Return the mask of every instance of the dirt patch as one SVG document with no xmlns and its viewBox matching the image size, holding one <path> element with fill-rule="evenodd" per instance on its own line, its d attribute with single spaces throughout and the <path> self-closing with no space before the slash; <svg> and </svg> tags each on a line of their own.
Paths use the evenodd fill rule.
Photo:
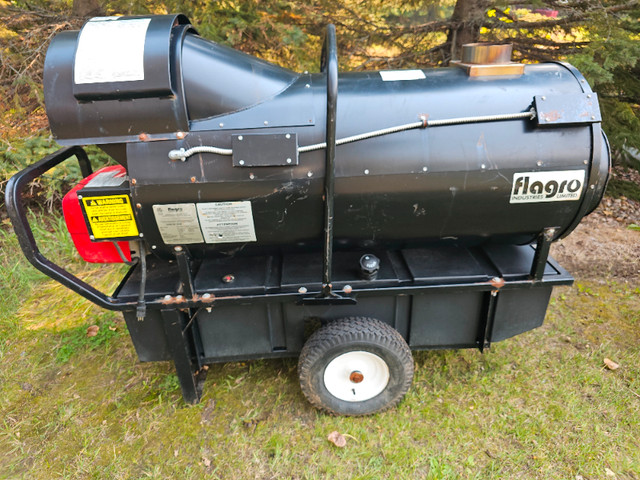
<svg viewBox="0 0 640 480">
<path fill-rule="evenodd" d="M 555 243 L 552 247 L 551 255 L 573 274 L 585 278 L 595 279 L 605 277 L 633 282 L 640 284 L 640 231 L 634 230 L 630 225 L 640 225 L 640 203 L 623 197 L 616 199 L 606 197 L 596 211 L 584 218 L 578 227 L 566 238 Z"/>
</svg>

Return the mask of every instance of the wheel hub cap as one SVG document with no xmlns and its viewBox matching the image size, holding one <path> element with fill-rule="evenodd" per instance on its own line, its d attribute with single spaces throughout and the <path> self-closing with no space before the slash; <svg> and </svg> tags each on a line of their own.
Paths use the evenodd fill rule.
<svg viewBox="0 0 640 480">
<path fill-rule="evenodd" d="M 329 362 L 324 371 L 324 384 L 330 394 L 341 400 L 351 402 L 359 402 L 368 400 L 380 394 L 386 387 L 390 378 L 388 365 L 380 356 L 364 351 L 352 351 L 340 355 Z"/>
</svg>

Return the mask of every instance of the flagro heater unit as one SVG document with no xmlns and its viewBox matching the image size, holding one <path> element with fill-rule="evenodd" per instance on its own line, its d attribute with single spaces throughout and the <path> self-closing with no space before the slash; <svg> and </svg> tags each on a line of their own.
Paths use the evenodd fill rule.
<svg viewBox="0 0 640 480">
<path fill-rule="evenodd" d="M 49 46 L 44 69 L 45 103 L 53 135 L 65 148 L 18 173 L 7 186 L 7 208 L 25 254 L 37 268 L 103 308 L 122 311 L 140 361 L 174 361 L 185 401 L 198 402 L 206 364 L 238 360 L 298 356 L 300 383 L 310 403 L 329 412 L 347 415 L 369 414 L 397 404 L 410 387 L 414 368 L 411 350 L 474 347 L 483 350 L 493 343 L 542 325 L 553 285 L 570 285 L 574 279 L 548 255 L 550 243 L 569 234 L 600 202 L 609 174 L 610 158 L 597 100 L 582 75 L 571 65 L 560 63 L 526 65 L 511 63 L 509 46 L 469 45 L 451 68 L 339 73 L 334 26 L 328 26 L 319 73 L 296 73 L 201 38 L 182 14 L 144 17 L 102 17 L 89 20 L 80 31 L 60 32 Z M 37 249 L 20 195 L 30 181 L 72 156 L 78 160 L 84 178 L 65 197 L 62 210 L 79 254 L 88 262 L 128 262 L 132 267 L 112 295 L 103 294 L 47 259 Z M 93 173 L 83 146 L 96 144 L 118 163 Z"/>
</svg>

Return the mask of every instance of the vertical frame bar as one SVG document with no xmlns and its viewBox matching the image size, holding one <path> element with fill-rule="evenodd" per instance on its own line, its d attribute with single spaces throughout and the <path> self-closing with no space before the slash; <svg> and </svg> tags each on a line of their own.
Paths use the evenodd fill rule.
<svg viewBox="0 0 640 480">
<path fill-rule="evenodd" d="M 193 360 L 187 332 L 183 331 L 185 320 L 185 314 L 178 310 L 173 309 L 171 310 L 162 310 L 161 313 L 169 351 L 173 359 L 176 371 L 181 388 L 184 402 L 193 404 L 198 403 L 201 397 L 202 389 L 204 382 L 205 370 L 198 371 L 197 364 Z"/>
</svg>

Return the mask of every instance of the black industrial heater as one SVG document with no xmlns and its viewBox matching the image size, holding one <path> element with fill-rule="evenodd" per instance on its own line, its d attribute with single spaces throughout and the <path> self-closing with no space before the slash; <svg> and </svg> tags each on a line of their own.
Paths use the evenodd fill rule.
<svg viewBox="0 0 640 480">
<path fill-rule="evenodd" d="M 410 388 L 414 370 L 411 349 L 480 348 L 542 325 L 553 285 L 570 285 L 574 279 L 548 255 L 551 242 L 569 234 L 601 201 L 611 162 L 596 95 L 576 68 L 562 62 L 524 65 L 511 62 L 509 45 L 468 45 L 451 68 L 338 73 L 335 28 L 328 26 L 319 72 L 299 74 L 201 38 L 182 14 L 140 17 L 102 17 L 89 20 L 80 31 L 61 32 L 52 41 L 45 60 L 44 95 L 51 131 L 64 148 L 16 174 L 7 185 L 6 204 L 23 252 L 36 268 L 103 308 L 122 311 L 140 361 L 174 361 L 185 402 L 198 402 L 207 363 L 298 356 L 301 389 L 312 404 L 333 414 L 365 415 L 396 405 Z M 112 295 L 105 295 L 44 257 L 37 247 L 22 203 L 22 192 L 31 181 L 72 156 L 78 161 L 84 178 L 64 198 L 63 211 L 73 242 L 86 262 L 130 262 L 130 270 Z M 97 145 L 117 163 L 92 173 L 84 145 Z"/>
</svg>

